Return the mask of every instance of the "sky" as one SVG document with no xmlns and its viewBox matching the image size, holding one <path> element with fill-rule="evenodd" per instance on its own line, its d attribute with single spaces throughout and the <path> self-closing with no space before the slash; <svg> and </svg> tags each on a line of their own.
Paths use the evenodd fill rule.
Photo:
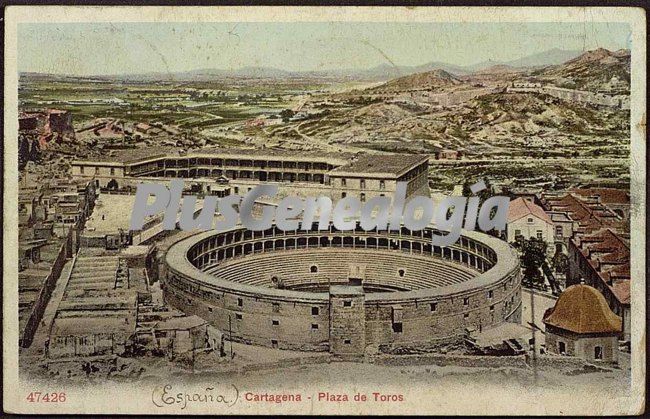
<svg viewBox="0 0 650 419">
<path fill-rule="evenodd" d="M 588 50 L 601 47 L 613 50 L 630 47 L 630 29 L 626 23 L 407 23 L 323 22 L 260 23 L 76 23 L 20 24 L 18 28 L 18 69 L 22 72 L 85 75 L 107 75 L 186 71 L 200 69 L 235 69 L 243 67 L 272 67 L 293 71 L 348 69 L 367 69 L 381 64 L 398 65 L 419 65 L 434 61 L 457 65 L 469 65 L 489 60 L 507 61 L 553 49 Z"/>
</svg>

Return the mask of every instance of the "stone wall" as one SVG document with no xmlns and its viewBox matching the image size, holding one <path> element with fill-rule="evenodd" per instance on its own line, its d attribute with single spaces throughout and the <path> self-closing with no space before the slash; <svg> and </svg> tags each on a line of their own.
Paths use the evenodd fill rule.
<svg viewBox="0 0 650 419">
<path fill-rule="evenodd" d="M 318 293 L 286 291 L 260 286 L 244 286 L 238 282 L 224 281 L 199 270 L 204 266 L 209 267 L 217 261 L 216 253 L 227 259 L 234 258 L 227 263 L 233 264 L 240 260 L 253 260 L 254 256 L 244 256 L 245 250 L 223 252 L 224 247 L 245 244 L 249 250 L 254 249 L 256 240 L 249 232 L 238 231 L 219 233 L 210 232 L 198 237 L 194 236 L 174 245 L 166 255 L 167 273 L 163 288 L 167 302 L 189 314 L 196 314 L 237 341 L 266 346 L 299 350 L 326 351 L 332 349 L 330 331 L 343 340 L 343 327 L 330 329 L 331 318 L 341 320 L 363 345 L 405 345 L 428 342 L 464 334 L 468 328 L 478 330 L 507 321 L 517 322 L 520 318 L 521 302 L 520 270 L 517 262 L 494 278 L 491 283 L 476 287 L 464 286 L 452 293 L 408 294 L 399 292 L 366 294 L 356 297 L 350 312 L 339 311 L 340 301 L 323 292 Z M 486 261 L 497 258 L 492 250 L 467 238 L 459 240 L 459 247 L 444 253 L 448 257 L 456 253 L 459 263 L 471 261 L 466 252 L 475 249 L 472 258 L 480 256 Z M 304 269 L 307 278 L 309 267 L 296 262 L 295 269 Z M 351 354 L 360 352 L 351 338 L 351 349 Z M 268 255 L 279 250 L 262 250 L 258 254 Z M 356 327 L 362 327 L 366 331 L 361 337 Z M 318 266 L 316 254 L 310 261 Z M 177 256 L 175 248 L 182 249 Z M 285 237 L 289 236 L 285 233 L 277 233 Z M 495 270 L 503 269 L 498 265 Z"/>
<path fill-rule="evenodd" d="M 181 281 L 176 280 L 171 275 L 163 286 L 165 301 L 171 305 L 180 308 L 187 314 L 194 314 L 204 319 L 234 341 L 283 349 L 325 351 L 329 349 L 329 306 L 325 300 L 320 303 L 298 302 L 287 299 L 268 299 L 246 293 L 230 292 L 217 292 L 212 290 L 189 288 Z"/>
<path fill-rule="evenodd" d="M 567 356 L 576 357 L 592 362 L 617 362 L 618 358 L 618 337 L 612 334 L 608 335 L 589 334 L 579 335 L 546 325 L 545 343 L 548 353 L 562 355 L 559 348 L 562 342 L 565 348 L 564 352 Z M 595 349 L 598 345 L 602 350 L 602 359 L 598 361 L 595 357 Z"/>
<path fill-rule="evenodd" d="M 366 302 L 365 318 L 367 344 L 390 344 L 394 347 L 405 345 L 430 343 L 433 339 L 446 338 L 463 335 L 468 328 L 480 331 L 484 328 L 495 326 L 505 321 L 518 322 L 520 310 L 520 279 L 513 276 L 512 281 L 508 279 L 498 286 L 465 293 L 455 296 L 449 296 L 432 299 L 416 299 L 398 304 Z M 393 313 L 398 306 L 400 310 L 402 327 L 397 330 L 393 327 Z"/>
<path fill-rule="evenodd" d="M 61 274 L 66 261 L 76 252 L 78 247 L 73 239 L 76 234 L 75 228 L 69 228 L 67 238 L 60 248 L 57 256 L 45 280 L 37 298 L 32 306 L 29 318 L 25 325 L 24 330 L 20 331 L 19 345 L 22 347 L 30 347 L 35 333 L 40 323 L 52 293 Z"/>
<path fill-rule="evenodd" d="M 362 286 L 336 286 L 330 288 L 330 335 L 329 340 L 330 352 L 337 355 L 363 355 L 366 346 L 364 304 L 365 297 Z"/>
<path fill-rule="evenodd" d="M 94 356 L 111 354 L 120 355 L 124 354 L 127 346 L 128 336 L 119 334 L 107 333 L 97 333 L 97 334 L 66 336 L 52 336 L 46 349 L 48 358 L 82 357 L 87 356 Z"/>
<path fill-rule="evenodd" d="M 419 355 L 402 355 L 398 356 L 386 355 L 376 356 L 373 361 L 375 364 L 393 366 L 424 365 L 449 366 L 470 367 L 497 368 L 501 367 L 528 368 L 525 355 L 509 356 L 490 356 L 468 355 L 428 354 L 423 354 Z"/>
</svg>

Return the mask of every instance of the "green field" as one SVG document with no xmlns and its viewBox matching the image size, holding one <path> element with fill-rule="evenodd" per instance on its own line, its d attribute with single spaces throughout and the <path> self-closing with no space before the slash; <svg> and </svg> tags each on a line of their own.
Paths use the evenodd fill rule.
<svg viewBox="0 0 650 419">
<path fill-rule="evenodd" d="M 177 125 L 182 129 L 205 129 L 227 123 L 250 119 L 260 115 L 278 113 L 290 105 L 285 98 L 300 93 L 322 87 L 314 84 L 296 85 L 295 83 L 277 84 L 252 83 L 246 84 L 239 82 L 229 85 L 223 82 L 189 83 L 130 83 L 89 80 L 52 80 L 40 78 L 21 77 L 19 92 L 19 102 L 21 110 L 53 108 L 72 111 L 75 125 L 82 125 L 96 118 L 114 118 L 132 122 L 161 123 Z"/>
</svg>

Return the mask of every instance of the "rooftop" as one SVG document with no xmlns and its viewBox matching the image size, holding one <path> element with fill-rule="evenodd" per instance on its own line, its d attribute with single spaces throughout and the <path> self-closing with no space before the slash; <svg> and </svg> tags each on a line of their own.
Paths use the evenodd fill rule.
<svg viewBox="0 0 650 419">
<path fill-rule="evenodd" d="M 548 196 L 543 198 L 544 202 L 546 208 L 557 212 L 566 212 L 573 220 L 578 222 L 579 227 L 578 233 L 590 233 L 597 230 L 608 227 L 619 228 L 622 224 L 622 220 L 614 213 L 601 203 L 593 201 L 589 202 L 586 198 L 572 193 L 568 193 L 561 196 Z"/>
<path fill-rule="evenodd" d="M 131 217 L 135 201 L 135 195 L 125 195 L 103 194 L 97 200 L 93 212 L 87 220 L 84 235 L 97 235 L 114 234 L 118 233 L 120 229 L 124 231 L 129 231 Z M 150 196 L 147 203 L 153 202 L 155 198 Z M 146 221 L 155 217 L 149 216 Z"/>
<path fill-rule="evenodd" d="M 563 212 L 547 211 L 546 213 L 551 217 L 552 221 L 557 222 L 571 222 L 573 221 L 569 215 L 567 213 Z"/>
<path fill-rule="evenodd" d="M 603 295 L 594 288 L 584 284 L 569 286 L 559 297 L 554 307 L 548 310 L 544 317 L 544 324 L 580 334 L 603 333 L 619 333 L 622 328 L 622 319 L 611 311 Z"/>
<path fill-rule="evenodd" d="M 598 197 L 602 203 L 606 205 L 610 204 L 621 205 L 629 205 L 630 201 L 630 194 L 628 190 L 609 188 L 588 188 L 584 189 L 574 189 L 570 191 L 584 197 Z"/>
<path fill-rule="evenodd" d="M 185 157 L 218 156 L 230 156 L 233 158 L 266 158 L 270 159 L 279 158 L 287 160 L 303 160 L 307 158 L 322 161 L 329 159 L 338 160 L 338 165 L 354 155 L 347 153 L 336 153 L 317 151 L 302 151 L 298 152 L 290 150 L 274 149 L 243 149 L 221 148 L 209 147 L 187 151 L 186 153 L 181 152 L 178 147 L 164 146 L 157 147 L 135 148 L 111 150 L 100 156 L 90 156 L 76 161 L 93 162 L 133 163 L 159 157 Z"/>
<path fill-rule="evenodd" d="M 104 163 L 131 164 L 164 157 L 206 157 L 217 156 L 236 159 L 258 159 L 269 160 L 280 159 L 286 161 L 316 161 L 339 166 L 330 172 L 335 175 L 348 175 L 353 176 L 361 173 L 375 175 L 400 176 L 415 166 L 428 161 L 428 155 L 402 154 L 363 154 L 337 153 L 318 151 L 297 151 L 276 149 L 242 149 L 220 148 L 205 148 L 188 151 L 187 153 L 179 152 L 179 148 L 171 147 L 149 147 L 145 148 L 138 148 L 111 150 L 100 156 L 92 156 L 77 160 L 76 163 Z"/>
<path fill-rule="evenodd" d="M 201 326 L 207 323 L 206 321 L 199 317 L 195 315 L 190 316 L 174 317 L 158 322 L 154 327 L 155 329 L 160 330 L 186 330 Z"/>
<path fill-rule="evenodd" d="M 530 215 L 534 216 L 551 225 L 552 223 L 551 217 L 545 212 L 543 208 L 531 201 L 533 200 L 520 197 L 510 202 L 507 219 L 508 223 L 513 222 Z"/>
<path fill-rule="evenodd" d="M 630 280 L 625 281 L 620 281 L 614 282 L 611 288 L 613 292 L 619 301 L 624 304 L 630 304 Z"/>
<path fill-rule="evenodd" d="M 272 159 L 276 157 L 284 159 L 302 159 L 306 158 L 322 160 L 325 159 L 351 159 L 353 155 L 349 153 L 339 153 L 319 151 L 298 151 L 279 149 L 266 148 L 262 149 L 239 149 L 227 148 L 207 147 L 202 149 L 192 150 L 187 153 L 188 156 L 213 155 L 223 155 L 242 158 L 264 158 L 268 157 Z"/>
<path fill-rule="evenodd" d="M 86 310 L 79 312 L 77 316 L 73 317 L 56 317 L 53 324 L 51 332 L 51 336 L 65 336 L 80 335 L 103 334 L 119 333 L 129 335 L 134 334 L 136 323 L 133 319 L 130 322 L 126 320 L 129 316 L 122 315 L 122 313 L 103 312 L 99 310 Z M 57 315 L 62 313 L 60 310 Z"/>
<path fill-rule="evenodd" d="M 144 148 L 132 148 L 126 149 L 106 150 L 100 155 L 77 159 L 75 162 L 79 162 L 114 163 L 126 163 L 139 161 L 157 157 L 178 155 L 178 149 L 174 147 L 151 146 Z"/>
<path fill-rule="evenodd" d="M 348 163 L 332 170 L 331 174 L 340 175 L 348 174 L 353 176 L 361 173 L 368 174 L 388 174 L 398 176 L 404 173 L 417 165 L 428 161 L 428 155 L 402 154 L 361 154 Z"/>
<path fill-rule="evenodd" d="M 593 269 L 603 282 L 605 286 L 609 287 L 614 295 L 621 303 L 629 304 L 630 256 L 630 252 L 629 245 L 626 239 L 611 229 L 602 229 L 591 234 L 576 238 L 574 242 L 580 252 L 593 268 Z"/>
<path fill-rule="evenodd" d="M 125 248 L 120 251 L 120 256 L 127 257 L 132 257 L 145 256 L 149 254 L 152 250 L 152 246 L 142 245 L 132 245 Z"/>
</svg>

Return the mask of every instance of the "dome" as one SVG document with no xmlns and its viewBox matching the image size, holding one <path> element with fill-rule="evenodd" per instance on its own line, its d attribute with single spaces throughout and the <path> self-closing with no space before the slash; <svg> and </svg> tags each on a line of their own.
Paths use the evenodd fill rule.
<svg viewBox="0 0 650 419">
<path fill-rule="evenodd" d="M 596 289 L 587 285 L 581 284 L 568 287 L 560 296 L 553 308 L 546 313 L 543 320 L 545 324 L 576 333 L 584 334 L 591 333 L 617 333 L 621 331 L 622 323 L 621 318 L 611 311 L 603 295 Z"/>
</svg>

